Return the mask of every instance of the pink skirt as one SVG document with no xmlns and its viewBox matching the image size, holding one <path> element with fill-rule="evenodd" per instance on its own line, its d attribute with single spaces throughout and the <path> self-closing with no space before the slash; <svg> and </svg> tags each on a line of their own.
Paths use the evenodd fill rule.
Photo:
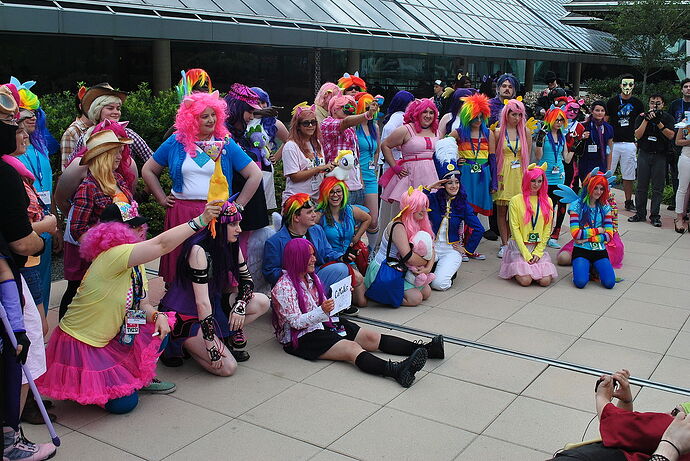
<svg viewBox="0 0 690 461">
<path fill-rule="evenodd" d="M 389 202 L 400 202 L 401 197 L 408 192 L 409 187 L 427 186 L 439 181 L 434 163 L 432 159 L 423 159 L 425 160 L 410 161 L 403 164 L 403 168 L 407 170 L 409 175 L 401 178 L 397 175 L 393 175 L 381 194 L 381 198 Z"/>
<path fill-rule="evenodd" d="M 63 249 L 64 278 L 69 281 L 81 281 L 90 265 L 90 262 L 82 258 L 79 253 L 79 246 L 73 244 L 65 241 Z"/>
<path fill-rule="evenodd" d="M 36 382 L 41 394 L 59 400 L 73 400 L 83 405 L 92 404 L 104 406 L 109 400 L 129 395 L 133 392 L 149 384 L 155 375 L 161 340 L 159 336 L 153 337 L 154 324 L 144 324 L 132 345 L 121 345 L 117 337 L 111 340 L 105 347 L 99 348 L 84 343 L 63 332 L 59 326 L 53 332 L 46 350 L 48 369 Z"/>
<path fill-rule="evenodd" d="M 552 262 L 549 254 L 546 251 L 536 264 L 530 264 L 524 259 L 517 246 L 515 240 L 510 239 L 502 259 L 501 267 L 499 273 L 499 277 L 506 279 L 510 279 L 517 275 L 522 276 L 529 275 L 532 279 L 537 280 L 548 276 L 557 277 L 557 272 L 556 268 Z M 531 251 L 536 247 L 536 244 L 526 244 L 527 248 Z"/>
<path fill-rule="evenodd" d="M 613 268 L 620 269 L 624 258 L 624 245 L 618 232 L 615 232 L 611 241 L 606 246 L 608 256 Z M 574 245 L 574 241 L 571 240 L 559 250 L 559 254 L 562 252 L 566 252 L 572 255 Z"/>
<path fill-rule="evenodd" d="M 201 215 L 205 208 L 206 202 L 202 200 L 185 200 L 177 199 L 172 207 L 167 209 L 164 224 L 164 231 L 175 227 Z M 175 279 L 177 265 L 177 261 L 181 253 L 181 244 L 176 249 L 160 258 L 159 273 L 163 278 L 166 283 L 172 283 Z"/>
</svg>

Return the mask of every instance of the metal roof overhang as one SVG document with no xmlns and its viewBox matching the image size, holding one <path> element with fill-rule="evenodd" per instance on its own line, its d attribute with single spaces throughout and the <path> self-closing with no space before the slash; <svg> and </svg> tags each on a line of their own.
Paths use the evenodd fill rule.
<svg viewBox="0 0 690 461">
<path fill-rule="evenodd" d="M 22 0 L 0 0 L 0 31 L 21 33 L 53 34 L 131 39 L 162 39 L 224 43 L 234 43 L 294 47 L 346 49 L 417 54 L 567 61 L 575 60 L 586 63 L 619 63 L 618 59 L 603 54 L 587 53 L 577 50 L 556 50 L 528 45 L 510 45 L 445 36 L 316 23 L 220 13 L 211 13 L 198 10 L 171 8 L 131 3 L 126 4 L 93 2 Z"/>
</svg>

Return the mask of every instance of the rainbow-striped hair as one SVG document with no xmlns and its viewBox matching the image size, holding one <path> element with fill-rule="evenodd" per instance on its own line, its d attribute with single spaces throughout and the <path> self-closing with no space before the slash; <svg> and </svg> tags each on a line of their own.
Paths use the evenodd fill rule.
<svg viewBox="0 0 690 461">
<path fill-rule="evenodd" d="M 434 113 L 434 118 L 430 127 L 429 128 L 434 134 L 437 130 L 439 121 L 438 110 L 432 99 L 416 99 L 407 105 L 404 116 L 404 123 L 413 125 L 416 132 L 419 133 L 423 130 L 420 120 L 423 112 L 428 109 L 432 109 Z"/>
<path fill-rule="evenodd" d="M 588 204 L 591 194 L 595 187 L 599 185 L 603 186 L 604 191 L 598 202 L 602 205 L 607 203 L 609 195 L 609 183 L 604 173 L 598 172 L 593 176 L 591 172 L 588 173 L 583 182 L 583 186 L 580 192 L 580 196 L 584 204 Z"/>
<path fill-rule="evenodd" d="M 309 202 L 313 207 L 314 205 L 309 194 L 303 193 L 297 193 L 288 198 L 283 205 L 282 212 L 282 226 L 288 226 L 292 221 L 292 219 L 297 212 L 299 210 Z"/>
<path fill-rule="evenodd" d="M 213 89 L 210 77 L 205 70 L 198 68 L 194 68 L 186 71 L 181 71 L 182 78 L 175 88 L 180 103 L 185 97 L 196 91 L 199 92 L 205 92 L 212 93 Z"/>
<path fill-rule="evenodd" d="M 527 168 L 523 175 L 522 186 L 522 194 L 526 207 L 526 211 L 524 219 L 524 223 L 529 223 L 533 217 L 534 211 L 532 208 L 530 200 L 531 191 L 530 184 L 532 180 L 542 176 L 543 182 L 537 194 L 539 207 L 541 213 L 544 218 L 544 223 L 548 224 L 551 220 L 553 212 L 553 205 L 550 203 L 548 193 L 548 182 L 545 173 L 548 164 L 544 162 L 542 165 L 530 164 Z"/>
<path fill-rule="evenodd" d="M 356 106 L 356 114 L 361 114 L 367 111 L 367 107 L 373 100 L 374 102 L 374 97 L 370 94 L 365 92 L 361 92 L 355 95 L 355 99 L 357 103 Z"/>
<path fill-rule="evenodd" d="M 460 121 L 459 131 L 462 139 L 467 140 L 471 138 L 472 121 L 478 118 L 481 120 L 480 132 L 488 139 L 489 135 L 488 124 L 491 111 L 488 98 L 484 94 L 479 93 L 461 98 L 463 103 L 459 113 Z"/>
<path fill-rule="evenodd" d="M 564 134 L 568 129 L 568 120 L 566 116 L 564 111 L 560 108 L 555 107 L 551 107 L 545 114 L 543 122 L 544 126 L 547 131 L 551 131 L 553 126 L 555 122 L 560 115 L 564 121 L 561 130 Z"/>
<path fill-rule="evenodd" d="M 362 92 L 366 92 L 367 90 L 366 84 L 364 80 L 360 78 L 358 72 L 353 75 L 346 73 L 339 79 L 337 83 L 338 87 L 344 90 L 349 88 L 353 86 L 358 87 Z"/>
<path fill-rule="evenodd" d="M 31 89 L 36 83 L 35 81 L 28 81 L 20 84 L 19 80 L 12 76 L 10 79 L 10 83 L 16 87 L 19 96 L 18 105 L 20 109 L 36 110 L 41 106 L 37 95 L 32 92 Z"/>
<path fill-rule="evenodd" d="M 326 177 L 322 182 L 319 189 L 319 197 L 316 206 L 316 211 L 324 211 L 329 209 L 329 203 L 328 201 L 331 190 L 336 186 L 341 186 L 343 193 L 343 198 L 340 207 L 343 210 L 349 202 L 349 189 L 344 181 L 340 180 L 333 176 L 329 177 Z"/>
</svg>

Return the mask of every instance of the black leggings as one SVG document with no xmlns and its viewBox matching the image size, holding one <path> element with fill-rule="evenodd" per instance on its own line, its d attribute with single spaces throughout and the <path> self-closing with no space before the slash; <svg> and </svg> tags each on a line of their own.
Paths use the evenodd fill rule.
<svg viewBox="0 0 690 461">
<path fill-rule="evenodd" d="M 560 232 L 561 227 L 564 219 L 566 208 L 565 204 L 560 202 L 560 198 L 553 193 L 559 188 L 555 185 L 548 185 L 548 194 L 552 201 L 554 205 L 554 209 L 556 210 L 555 224 L 553 228 L 551 238 L 558 239 Z"/>
</svg>

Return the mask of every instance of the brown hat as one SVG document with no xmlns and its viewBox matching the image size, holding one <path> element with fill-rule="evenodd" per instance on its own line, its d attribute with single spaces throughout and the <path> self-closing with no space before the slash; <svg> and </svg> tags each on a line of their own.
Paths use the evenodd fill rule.
<svg viewBox="0 0 690 461">
<path fill-rule="evenodd" d="M 123 145 L 133 143 L 132 139 L 126 138 L 118 138 L 116 134 L 111 130 L 104 130 L 95 133 L 90 136 L 86 142 L 87 151 L 84 154 L 80 161 L 80 165 L 86 165 L 91 160 L 99 155 L 104 153 L 113 148 Z"/>
<path fill-rule="evenodd" d="M 100 83 L 89 88 L 82 97 L 81 102 L 82 110 L 84 114 L 88 113 L 91 105 L 96 98 L 106 95 L 112 95 L 117 97 L 124 103 L 127 96 L 127 93 L 115 90 L 109 83 Z"/>
</svg>

